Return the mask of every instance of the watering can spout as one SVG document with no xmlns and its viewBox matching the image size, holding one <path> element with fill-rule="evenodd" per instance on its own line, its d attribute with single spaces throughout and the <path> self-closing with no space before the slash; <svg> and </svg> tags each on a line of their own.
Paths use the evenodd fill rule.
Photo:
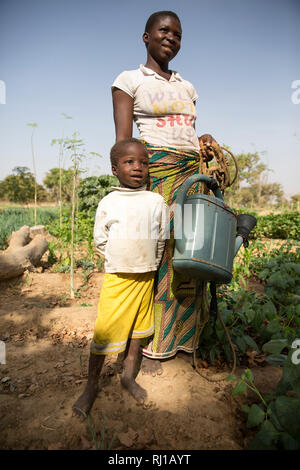
<svg viewBox="0 0 300 470">
<path fill-rule="evenodd" d="M 245 247 L 248 247 L 249 243 L 248 242 L 248 238 L 249 234 L 251 231 L 255 226 L 257 222 L 257 219 L 253 216 L 249 214 L 239 214 L 237 217 L 237 235 L 235 245 L 235 256 L 243 243 Z"/>
</svg>

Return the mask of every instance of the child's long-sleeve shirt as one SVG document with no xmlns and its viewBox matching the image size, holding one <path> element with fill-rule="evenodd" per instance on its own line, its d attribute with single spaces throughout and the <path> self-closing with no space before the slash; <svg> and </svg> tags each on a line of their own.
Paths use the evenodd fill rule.
<svg viewBox="0 0 300 470">
<path fill-rule="evenodd" d="M 94 239 L 97 249 L 105 257 L 105 271 L 109 273 L 137 273 L 153 271 L 157 270 L 162 256 L 166 238 L 169 236 L 169 218 L 168 209 L 161 195 L 148 191 L 144 187 L 137 189 L 124 188 L 118 187 L 101 200 L 97 209 L 94 228 Z"/>
</svg>

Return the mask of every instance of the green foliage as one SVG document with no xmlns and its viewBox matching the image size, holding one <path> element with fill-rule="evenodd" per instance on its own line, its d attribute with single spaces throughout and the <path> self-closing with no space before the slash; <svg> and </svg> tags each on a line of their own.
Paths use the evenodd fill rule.
<svg viewBox="0 0 300 470">
<path fill-rule="evenodd" d="M 12 170 L 13 174 L 7 176 L 4 180 L 0 181 L 0 198 L 7 201 L 25 204 L 29 202 L 34 200 L 35 190 L 35 178 L 34 176 L 27 167 L 16 167 Z M 37 193 L 37 197 L 40 202 L 48 199 L 48 193 L 42 185 L 37 184 L 36 187 Z"/>
<path fill-rule="evenodd" d="M 91 270 L 96 268 L 100 273 L 102 270 L 102 266 L 103 262 L 102 258 L 93 259 L 96 252 L 93 240 L 93 235 L 94 215 L 91 209 L 88 213 L 80 211 L 75 219 L 76 226 L 75 239 L 76 244 L 85 243 L 87 244 L 88 252 L 88 256 L 84 258 L 79 258 L 75 260 L 76 267 L 83 270 L 84 275 L 87 275 Z M 71 208 L 66 206 L 63 210 L 62 224 L 61 228 L 58 218 L 52 223 L 46 227 L 50 234 L 57 238 L 59 241 L 59 246 L 56 246 L 55 255 L 57 261 L 53 269 L 56 272 L 70 272 L 70 255 L 69 251 L 71 236 Z"/>
<path fill-rule="evenodd" d="M 79 209 L 83 211 L 88 211 L 92 209 L 95 212 L 97 208 L 99 201 L 104 197 L 110 192 L 112 191 L 112 186 L 119 186 L 119 181 L 115 176 L 107 175 L 100 176 L 96 176 L 88 177 L 82 180 L 79 187 L 78 191 L 79 203 Z"/>
<path fill-rule="evenodd" d="M 247 428 L 257 431 L 249 446 L 250 450 L 300 450 L 300 365 L 293 360 L 294 347 L 293 342 L 296 338 L 300 338 L 300 273 L 299 264 L 300 254 L 299 245 L 288 241 L 280 247 L 271 249 L 259 242 L 253 244 L 251 250 L 244 250 L 242 260 L 235 263 L 235 274 L 232 284 L 226 287 L 219 288 L 219 295 L 222 295 L 219 306 L 222 317 L 230 332 L 233 341 L 237 347 L 237 363 L 242 358 L 247 349 L 255 350 L 260 354 L 267 354 L 265 361 L 273 365 L 282 367 L 282 377 L 275 392 L 263 397 L 255 385 L 253 375 L 248 368 L 240 377 L 231 375 L 227 380 L 238 380 L 232 391 L 233 396 L 244 394 L 249 387 L 261 401 L 250 406 L 244 404 L 242 408 L 247 415 Z M 218 349 L 219 354 L 224 354 L 227 360 L 233 358 L 217 320 L 215 330 L 211 329 L 209 340 L 211 350 Z M 239 281 L 243 278 L 246 287 L 246 279 L 254 274 L 264 287 L 264 292 L 259 294 L 238 287 Z M 205 349 L 205 341 L 201 346 Z"/>
<path fill-rule="evenodd" d="M 48 244 L 49 255 L 48 256 L 48 263 L 52 266 L 57 261 L 57 257 L 55 253 L 56 248 L 56 244 L 52 241 L 51 240 Z"/>
<path fill-rule="evenodd" d="M 269 253 L 261 252 L 259 257 L 253 259 L 251 266 L 252 273 L 265 284 L 265 292 L 268 299 L 265 309 L 265 313 L 269 323 L 261 330 L 261 338 L 275 339 L 286 338 L 290 341 L 300 335 L 300 285 L 299 281 L 300 277 L 300 267 L 299 263 L 300 257 L 300 250 L 299 245 L 294 245 L 291 243 L 286 243 L 279 248 L 271 250 Z"/>
<path fill-rule="evenodd" d="M 6 199 L 13 202 L 21 202 L 26 203 L 34 199 L 34 185 L 35 181 L 34 176 L 27 167 L 17 167 L 13 169 L 13 174 L 7 176 L 1 183 L 1 191 L 5 198 Z"/>
<path fill-rule="evenodd" d="M 228 381 L 237 380 L 236 384 L 232 391 L 232 395 L 240 395 L 245 393 L 248 388 L 254 392 L 260 400 L 260 404 L 243 405 L 242 409 L 247 415 L 247 427 L 250 429 L 255 428 L 257 432 L 251 442 L 249 448 L 251 450 L 300 450 L 300 369 L 299 364 L 294 364 L 292 360 L 293 350 L 288 346 L 290 350 L 283 363 L 283 372 L 282 377 L 277 386 L 275 393 L 269 394 L 263 397 L 255 385 L 253 375 L 249 369 L 246 369 L 239 379 L 233 374 L 227 379 Z M 282 346 L 286 347 L 288 344 L 282 344 L 277 351 L 281 350 Z M 293 396 L 286 396 L 287 392 L 292 392 Z"/>
<path fill-rule="evenodd" d="M 93 233 L 95 213 L 100 200 L 111 191 L 114 185 L 118 186 L 119 182 L 114 176 L 104 175 L 99 177 L 89 177 L 81 180 L 78 192 L 79 202 L 79 210 L 75 218 L 75 243 L 87 242 L 89 253 L 89 257 L 91 260 L 95 252 L 95 248 L 93 242 Z M 65 245 L 69 244 L 71 240 L 71 208 L 67 206 L 63 209 L 62 216 L 62 222 L 61 227 L 58 219 L 52 224 L 47 227 L 51 235 L 56 237 Z M 100 258 L 96 264 L 99 270 L 102 266 L 102 261 Z"/>
<path fill-rule="evenodd" d="M 282 239 L 286 240 L 290 239 L 295 240 L 300 240 L 300 211 L 287 211 L 277 214 L 272 214 L 261 216 L 255 211 L 248 208 L 234 208 L 234 212 L 238 214 L 245 213 L 252 215 L 257 218 L 257 226 L 251 231 L 250 236 L 251 239 L 259 239 L 263 238 L 276 239 Z"/>
<path fill-rule="evenodd" d="M 78 206 L 77 202 L 78 198 L 78 175 L 81 170 L 80 167 L 83 161 L 87 159 L 89 155 L 93 154 L 94 155 L 101 156 L 94 152 L 87 153 L 84 147 L 84 141 L 80 138 L 79 134 L 76 130 L 70 138 L 63 139 L 63 151 L 70 151 L 70 157 L 73 163 L 72 170 L 73 170 L 72 179 L 71 209 L 71 216 L 69 217 L 71 225 L 70 230 L 70 238 L 69 242 L 70 254 L 70 292 L 71 298 L 74 298 L 75 293 L 74 288 L 74 251 L 77 241 L 77 234 L 79 225 L 78 222 Z M 60 230 L 62 230 L 62 224 L 60 219 Z M 89 239 L 89 246 L 91 242 Z M 77 211 L 77 218 L 76 214 Z"/>
<path fill-rule="evenodd" d="M 296 194 L 292 196 L 291 196 L 292 208 L 294 210 L 298 210 L 299 212 L 300 206 L 300 194 Z"/>
<path fill-rule="evenodd" d="M 75 237 L 76 243 L 86 241 L 91 244 L 93 240 L 93 236 L 94 214 L 80 211 L 75 218 L 76 230 Z M 46 226 L 50 234 L 56 237 L 63 243 L 70 243 L 71 239 L 71 208 L 67 206 L 63 208 L 62 227 L 60 227 L 59 220 L 57 219 L 50 225 Z"/>
<path fill-rule="evenodd" d="M 268 172 L 272 171 L 262 160 L 263 153 L 255 152 L 253 153 L 243 153 L 236 156 L 239 169 L 238 176 L 233 186 L 226 190 L 226 197 L 228 200 L 229 205 L 238 204 L 242 206 L 252 205 L 258 205 L 260 206 L 268 204 L 273 205 L 282 203 L 284 193 L 282 187 L 279 183 L 268 183 L 267 180 Z M 229 165 L 231 176 L 232 177 L 235 172 L 235 168 L 232 159 L 230 159 L 230 165 Z"/>
<path fill-rule="evenodd" d="M 219 312 L 233 342 L 238 347 L 237 356 L 237 364 L 244 357 L 248 348 L 259 351 L 261 346 L 260 342 L 259 334 L 261 326 L 264 320 L 261 310 L 265 298 L 261 299 L 256 296 L 254 292 L 250 292 L 244 289 L 240 289 L 236 291 L 230 291 L 225 288 L 218 288 L 218 304 Z M 220 319 L 211 316 L 201 335 L 199 344 L 202 357 L 206 359 L 209 354 L 210 363 L 214 363 L 219 356 L 225 356 L 226 361 L 229 362 L 233 359 L 231 349 L 227 337 Z"/>
<path fill-rule="evenodd" d="M 261 161 L 261 156 L 258 151 L 253 153 L 243 153 L 236 156 L 239 169 L 239 174 L 237 180 L 235 184 L 235 189 L 240 187 L 241 183 L 245 182 L 249 185 L 256 183 L 262 173 L 266 171 L 271 171 L 267 168 L 266 164 Z M 230 159 L 230 168 L 234 169 L 233 168 L 233 163 Z"/>
<path fill-rule="evenodd" d="M 278 239 L 289 239 L 300 240 L 300 212 L 296 211 L 288 211 L 278 214 L 271 214 L 263 216 L 258 217 L 257 225 L 253 231 L 252 236 L 255 238 L 262 238 L 264 237 Z"/>
<path fill-rule="evenodd" d="M 62 197 L 62 201 L 69 202 L 71 201 L 72 181 L 73 173 L 72 169 L 67 169 L 52 168 L 47 172 L 45 177 L 43 183 L 48 190 L 53 200 L 58 201 L 59 199 L 59 184 L 60 172 L 61 174 L 61 183 Z"/>
<path fill-rule="evenodd" d="M 243 363 L 247 358 L 246 354 L 248 350 L 255 350 L 259 354 L 266 352 L 272 354 L 266 359 L 270 364 L 281 365 L 284 360 L 285 347 L 296 338 L 300 338 L 300 272 L 299 268 L 300 250 L 296 244 L 287 243 L 276 249 L 263 249 L 263 245 L 258 242 L 250 245 L 249 249 L 243 249 L 241 259 L 234 264 L 234 274 L 232 283 L 226 286 L 219 286 L 217 290 L 219 312 L 233 342 L 237 348 L 237 364 Z M 226 335 L 220 319 L 210 316 L 199 340 L 199 347 L 202 358 L 214 363 L 219 356 L 229 362 L 233 359 L 232 352 Z M 246 280 L 254 274 L 264 287 L 263 292 L 258 293 L 254 291 L 247 290 Z M 255 256 L 258 251 L 259 256 Z"/>
</svg>

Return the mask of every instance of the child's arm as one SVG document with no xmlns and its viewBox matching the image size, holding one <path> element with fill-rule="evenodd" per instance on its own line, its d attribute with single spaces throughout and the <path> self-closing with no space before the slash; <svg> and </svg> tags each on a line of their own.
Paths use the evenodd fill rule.
<svg viewBox="0 0 300 470">
<path fill-rule="evenodd" d="M 108 237 L 107 216 L 107 212 L 105 209 L 105 205 L 103 201 L 100 201 L 96 212 L 93 236 L 94 234 L 94 241 L 98 252 L 103 256 L 105 255 L 105 248 L 107 243 Z"/>
<path fill-rule="evenodd" d="M 165 204 L 163 200 L 162 199 L 161 208 L 160 219 L 159 234 L 157 242 L 157 253 L 156 257 L 157 265 L 159 265 L 162 257 L 165 245 L 165 241 L 169 238 L 169 209 L 167 205 Z"/>
</svg>

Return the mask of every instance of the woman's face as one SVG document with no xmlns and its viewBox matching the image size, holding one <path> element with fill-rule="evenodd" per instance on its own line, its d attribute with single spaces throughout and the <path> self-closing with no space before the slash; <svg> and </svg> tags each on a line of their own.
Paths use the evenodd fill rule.
<svg viewBox="0 0 300 470">
<path fill-rule="evenodd" d="M 152 26 L 151 31 L 143 33 L 143 40 L 147 47 L 147 52 L 159 63 L 165 63 L 171 61 L 177 54 L 180 49 L 181 39 L 182 33 L 181 26 L 177 19 L 171 16 L 159 17 L 156 22 Z"/>
</svg>

